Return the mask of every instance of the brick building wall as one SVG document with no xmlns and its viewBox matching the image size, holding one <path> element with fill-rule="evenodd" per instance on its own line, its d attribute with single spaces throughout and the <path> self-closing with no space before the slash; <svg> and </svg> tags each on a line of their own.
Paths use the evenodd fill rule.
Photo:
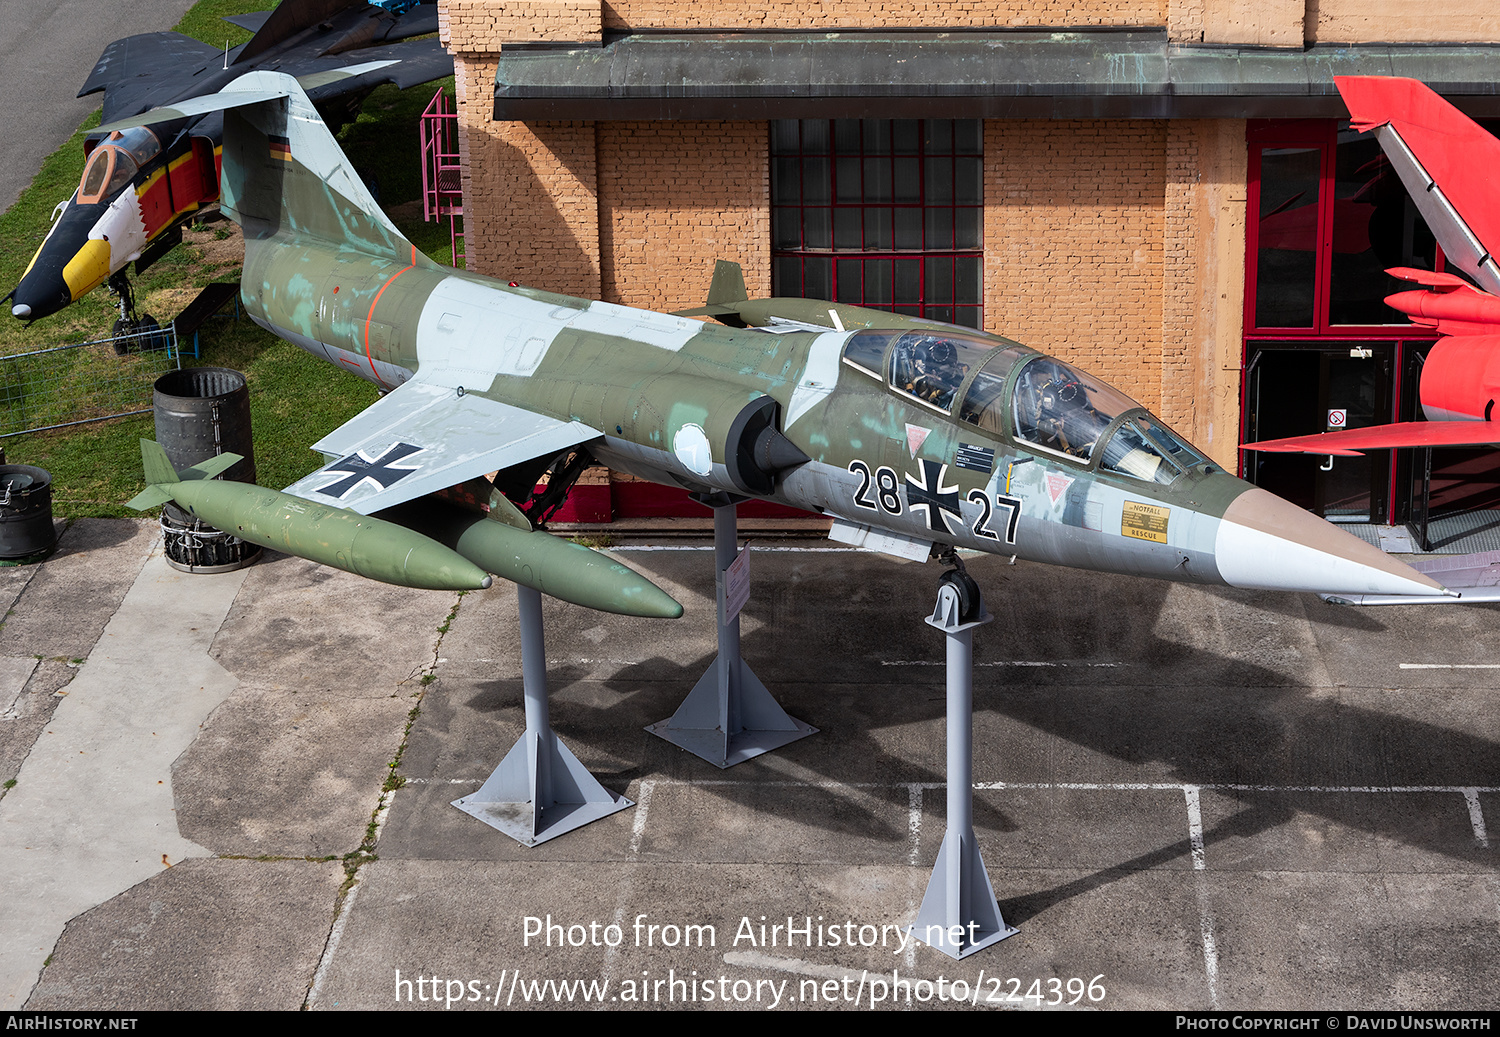
<svg viewBox="0 0 1500 1037">
<path fill-rule="evenodd" d="M 985 328 L 1086 367 L 1154 410 L 1161 406 L 1162 298 L 1166 123 L 1151 121 L 1016 120 L 985 123 Z"/>
<path fill-rule="evenodd" d="M 666 311 L 703 304 L 716 258 L 740 262 L 751 297 L 770 295 L 770 198 L 767 126 L 762 122 L 651 121 L 595 123 L 599 176 L 599 209 L 602 297 L 613 302 Z"/>
<path fill-rule="evenodd" d="M 775 29 L 1039 26 L 1158 25 L 1166 24 L 1166 0 L 1117 0 L 1107 3 L 1084 0 L 726 0 L 711 4 L 686 4 L 678 0 L 607 0 L 602 4 L 605 29 L 701 28 L 771 30 Z"/>
</svg>

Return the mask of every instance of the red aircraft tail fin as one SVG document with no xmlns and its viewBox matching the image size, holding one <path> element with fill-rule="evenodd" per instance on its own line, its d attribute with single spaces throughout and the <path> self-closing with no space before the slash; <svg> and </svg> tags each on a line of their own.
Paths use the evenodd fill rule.
<svg viewBox="0 0 1500 1037">
<path fill-rule="evenodd" d="M 1491 253 L 1500 252 L 1500 142 L 1419 81 L 1384 77 L 1336 77 L 1336 84 L 1350 111 L 1355 129 L 1374 129 L 1385 153 L 1450 260 L 1488 291 L 1500 295 L 1500 267 Z"/>
</svg>

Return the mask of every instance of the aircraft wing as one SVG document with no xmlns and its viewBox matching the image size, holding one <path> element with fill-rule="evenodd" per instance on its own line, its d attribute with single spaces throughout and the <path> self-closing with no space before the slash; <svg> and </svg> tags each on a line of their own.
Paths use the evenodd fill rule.
<svg viewBox="0 0 1500 1037">
<path fill-rule="evenodd" d="M 453 74 L 453 58 L 437 38 L 406 41 L 316 57 L 298 58 L 264 66 L 293 75 L 301 80 L 313 73 L 336 70 L 350 66 L 384 62 L 389 65 L 339 82 L 336 88 L 313 88 L 307 90 L 310 99 L 317 103 L 329 97 L 371 89 L 382 83 L 391 83 L 402 90 Z"/>
<path fill-rule="evenodd" d="M 1267 452 L 1346 456 L 1357 456 L 1364 451 L 1416 447 L 1476 447 L 1500 444 L 1500 424 L 1483 421 L 1424 421 L 1396 423 L 1260 442 L 1242 444 L 1242 450 Z"/>
<path fill-rule="evenodd" d="M 101 121 L 106 123 L 149 107 L 153 101 L 165 100 L 163 95 L 174 80 L 172 75 L 178 70 L 200 67 L 220 54 L 219 49 L 176 32 L 157 32 L 131 36 L 114 41 L 104 49 L 77 96 L 81 97 L 106 90 Z"/>
<path fill-rule="evenodd" d="M 1436 601 L 1447 603 L 1479 603 L 1500 601 L 1500 552 L 1483 552 L 1475 554 L 1411 559 L 1407 564 L 1440 582 L 1450 590 L 1456 592 L 1456 596 L 1439 598 L 1410 595 L 1319 595 L 1331 604 L 1365 605 L 1418 604 Z"/>
<path fill-rule="evenodd" d="M 334 460 L 285 489 L 291 495 L 368 514 L 500 469 L 544 456 L 551 457 L 572 447 L 602 437 L 602 433 L 579 422 L 561 421 L 423 379 L 420 375 L 408 381 L 313 446 Z"/>
</svg>

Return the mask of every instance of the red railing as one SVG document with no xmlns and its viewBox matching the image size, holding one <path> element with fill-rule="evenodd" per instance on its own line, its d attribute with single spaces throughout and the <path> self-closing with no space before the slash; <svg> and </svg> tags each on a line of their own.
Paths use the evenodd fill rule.
<svg viewBox="0 0 1500 1037">
<path fill-rule="evenodd" d="M 453 265 L 458 268 L 462 255 L 460 244 L 464 237 L 462 229 L 463 204 L 457 116 L 443 91 L 439 89 L 423 113 L 419 122 L 422 157 L 422 182 L 424 218 L 429 221 L 439 221 L 446 217 L 449 223 Z"/>
</svg>

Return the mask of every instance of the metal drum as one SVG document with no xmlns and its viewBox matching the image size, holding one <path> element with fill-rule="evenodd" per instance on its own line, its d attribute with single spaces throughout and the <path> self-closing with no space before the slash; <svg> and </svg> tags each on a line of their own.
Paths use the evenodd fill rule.
<svg viewBox="0 0 1500 1037">
<path fill-rule="evenodd" d="M 244 374 L 227 368 L 197 367 L 166 372 L 155 384 L 154 401 L 156 436 L 171 462 L 179 470 L 228 451 L 244 456 L 220 478 L 254 484 L 256 478 L 248 390 Z M 172 503 L 164 504 L 161 517 L 167 563 L 181 571 L 202 573 L 227 572 L 253 563 L 262 551 L 259 545 L 248 543 L 202 523 Z"/>
<path fill-rule="evenodd" d="M 39 560 L 55 549 L 57 538 L 52 516 L 51 476 L 47 471 L 33 466 L 0 464 L 0 560 Z"/>
</svg>

